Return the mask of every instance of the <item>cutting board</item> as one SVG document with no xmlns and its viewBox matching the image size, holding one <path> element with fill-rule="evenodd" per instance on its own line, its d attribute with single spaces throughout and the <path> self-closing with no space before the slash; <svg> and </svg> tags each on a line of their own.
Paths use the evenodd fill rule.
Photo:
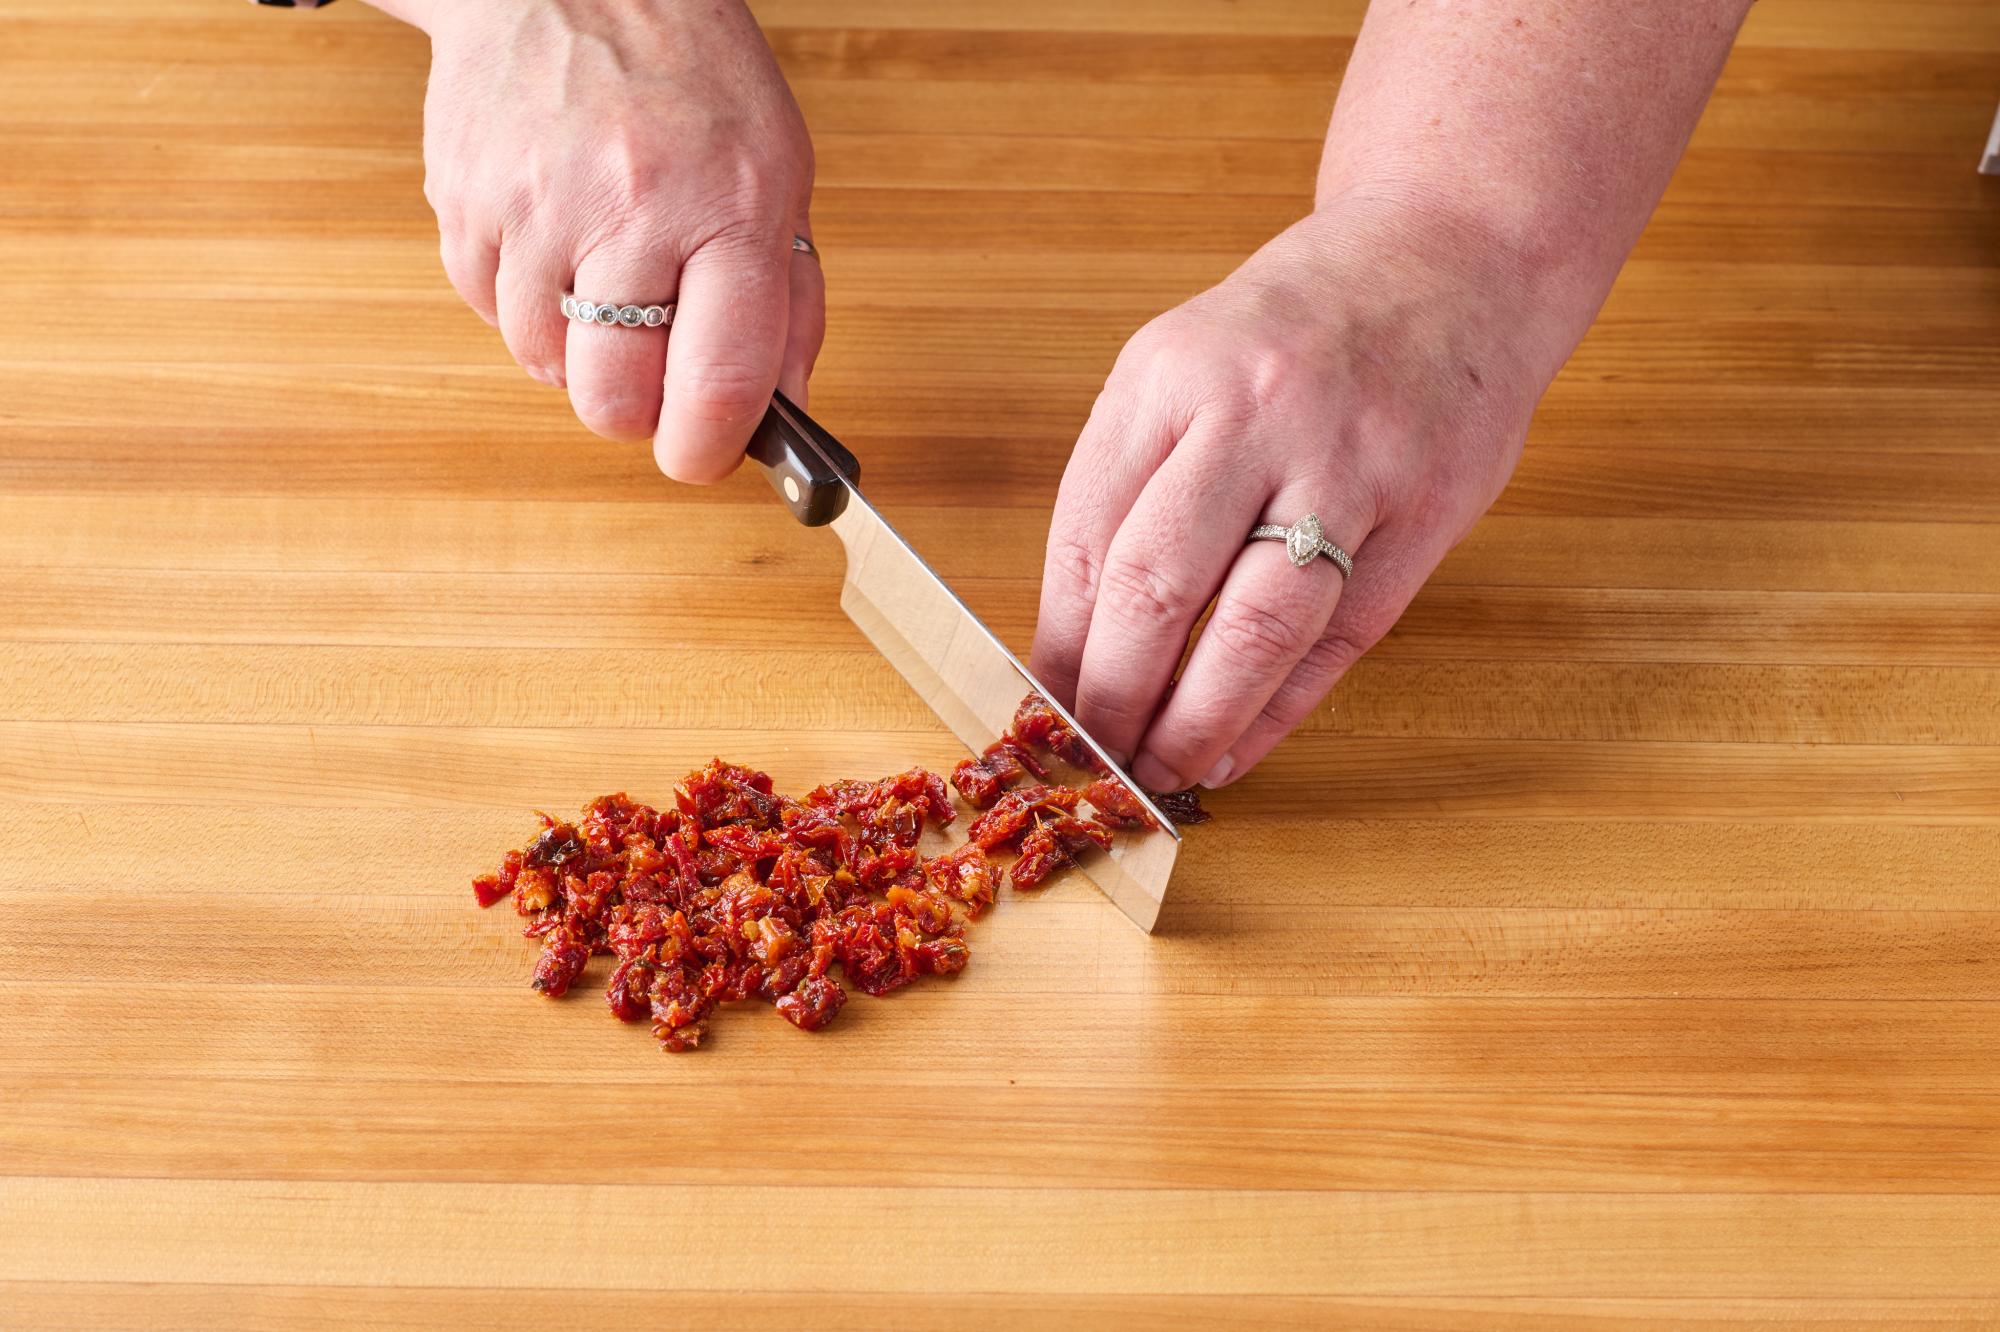
<svg viewBox="0 0 2000 1332">
<path fill-rule="evenodd" d="M 304 15 L 174 0 L 133 12 L 10 0 L 0 73 L 0 913 L 0 1325 L 317 1325 L 1287 1326 L 1310 1322 L 1538 1328 L 1640 1319 L 2000 1321 L 2000 185 L 1971 171 L 2000 65 L 2000 14 L 1952 0 L 1763 0 L 1673 190 L 1593 332 L 1545 402 L 1516 481 L 1375 654 L 1191 836 L 1159 936 L 1142 937 L 1080 881 L 1005 902 L 975 929 L 969 971 L 849 1008 L 819 1037 L 753 1007 L 726 1012 L 699 1053 L 668 1057 L 584 994 L 539 998 L 514 918 L 476 909 L 467 882 L 552 812 L 614 789 L 655 800 L 713 754 L 765 766 L 785 788 L 954 760 L 959 749 L 838 613 L 836 563 L 748 476 L 699 492 L 663 481 L 644 451 L 593 440 L 455 299 L 439 271 L 417 153 L 425 42 L 356 3 Z M 1360 4 L 768 0 L 759 7 L 816 132 L 832 329 L 811 407 L 862 454 L 877 501 L 1006 638 L 1028 644 L 1048 506 L 1069 445 L 1122 339 L 1296 217 Z"/>
</svg>

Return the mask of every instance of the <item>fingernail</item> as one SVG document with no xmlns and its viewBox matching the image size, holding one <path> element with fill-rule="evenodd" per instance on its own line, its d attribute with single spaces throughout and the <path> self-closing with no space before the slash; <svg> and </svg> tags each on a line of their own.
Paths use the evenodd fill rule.
<svg viewBox="0 0 2000 1332">
<path fill-rule="evenodd" d="M 1177 775 L 1149 752 L 1142 752 L 1134 761 L 1131 767 L 1132 776 L 1143 786 L 1152 791 L 1172 791 L 1181 789 L 1182 785 Z"/>
<path fill-rule="evenodd" d="M 1216 789 L 1225 784 L 1235 767 L 1233 756 L 1227 755 L 1217 762 L 1198 784 L 1207 789 Z"/>
</svg>

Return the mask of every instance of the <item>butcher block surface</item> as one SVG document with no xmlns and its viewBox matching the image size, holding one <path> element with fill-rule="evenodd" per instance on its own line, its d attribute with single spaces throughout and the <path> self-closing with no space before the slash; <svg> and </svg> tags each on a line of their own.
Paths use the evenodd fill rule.
<svg viewBox="0 0 2000 1332">
<path fill-rule="evenodd" d="M 700 1052 L 671 1057 L 586 992 L 552 1003 L 527 988 L 533 950 L 508 910 L 478 911 L 467 883 L 551 812 L 621 788 L 653 802 L 714 754 L 765 766 L 785 789 L 951 761 L 963 752 L 839 613 L 834 543 L 794 525 L 755 474 L 703 491 L 665 482 L 644 449 L 595 441 L 448 288 L 419 186 L 425 40 L 354 2 L 296 15 L 226 0 L 0 0 L 0 1174 L 0 1326 L 141 1326 L 1488 1327 L 1961 1325 L 2000 1322 L 2000 182 L 1974 174 L 2000 83 L 2000 12 L 1987 0 L 1762 0 L 1673 187 L 1597 325 L 1543 404 L 1516 480 L 1383 643 L 1302 730 L 1190 832 L 1159 935 L 1145 938 L 1075 878 L 980 921 L 966 973 L 850 1005 L 813 1037 L 754 1005 L 724 1011 Z M 1028 645 L 1049 505 L 1069 446 L 1123 339 L 1307 209 L 1320 130 L 1363 6 L 1356 0 L 765 0 L 757 6 L 815 132 L 831 327 L 811 406 L 864 459 L 871 495 L 1008 641 Z"/>
</svg>

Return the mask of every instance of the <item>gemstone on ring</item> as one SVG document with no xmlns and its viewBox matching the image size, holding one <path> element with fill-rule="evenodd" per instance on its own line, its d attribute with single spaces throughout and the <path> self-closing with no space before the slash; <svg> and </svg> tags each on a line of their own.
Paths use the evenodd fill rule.
<svg viewBox="0 0 2000 1332">
<path fill-rule="evenodd" d="M 673 322 L 675 307 L 672 303 L 649 305 L 594 302 L 577 298 L 572 291 L 563 291 L 559 305 L 564 316 L 576 321 L 609 327 L 640 328 L 665 328 Z"/>
<path fill-rule="evenodd" d="M 1318 557 L 1325 543 L 1324 529 L 1315 514 L 1308 513 L 1287 532 L 1285 542 L 1288 558 L 1295 567 L 1305 567 Z"/>
</svg>

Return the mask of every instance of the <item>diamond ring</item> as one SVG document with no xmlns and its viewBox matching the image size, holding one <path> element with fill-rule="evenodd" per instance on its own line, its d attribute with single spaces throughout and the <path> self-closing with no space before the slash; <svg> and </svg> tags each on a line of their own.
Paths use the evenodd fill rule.
<svg viewBox="0 0 2000 1332">
<path fill-rule="evenodd" d="M 674 303 L 645 305 L 606 303 L 596 303 L 576 298 L 572 293 L 565 292 L 561 299 L 561 310 L 565 317 L 578 322 L 629 328 L 663 328 L 671 325 L 676 307 Z"/>
<path fill-rule="evenodd" d="M 1261 524 L 1253 528 L 1248 539 L 1284 542 L 1289 560 L 1296 567 L 1303 568 L 1323 555 L 1339 569 L 1344 579 L 1352 577 L 1353 561 L 1349 554 L 1339 546 L 1326 539 L 1320 520 L 1311 512 L 1289 528 L 1273 524 Z"/>
</svg>

